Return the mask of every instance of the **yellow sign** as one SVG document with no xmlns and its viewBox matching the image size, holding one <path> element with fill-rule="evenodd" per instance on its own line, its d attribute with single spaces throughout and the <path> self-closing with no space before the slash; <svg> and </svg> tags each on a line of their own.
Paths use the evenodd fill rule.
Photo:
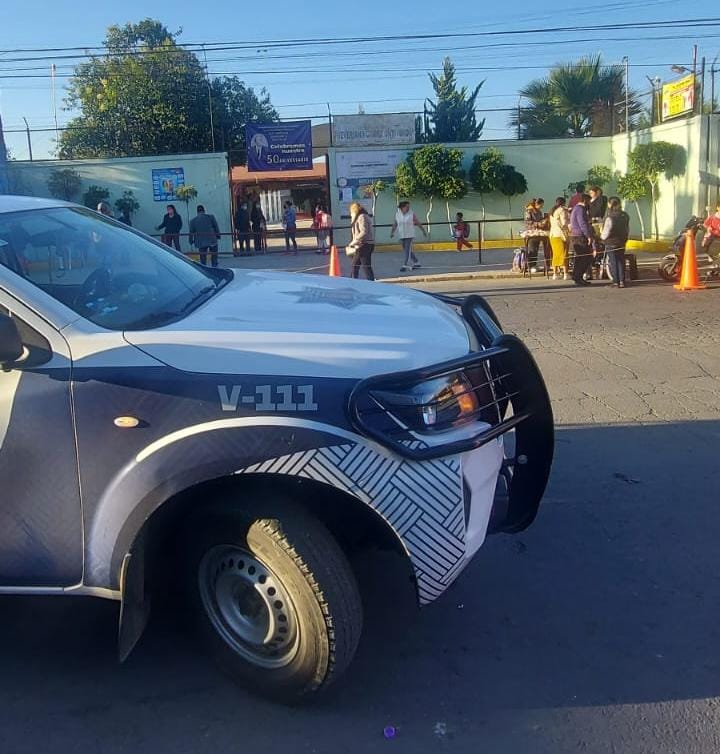
<svg viewBox="0 0 720 754">
<path fill-rule="evenodd" d="M 695 105 L 695 75 L 691 74 L 662 86 L 662 120 L 664 121 L 684 114 L 693 112 Z"/>
</svg>

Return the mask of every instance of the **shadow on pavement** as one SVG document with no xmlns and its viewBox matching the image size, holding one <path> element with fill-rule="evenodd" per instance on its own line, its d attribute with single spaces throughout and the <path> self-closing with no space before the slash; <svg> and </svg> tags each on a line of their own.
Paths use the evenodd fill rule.
<svg viewBox="0 0 720 754">
<path fill-rule="evenodd" d="M 361 580 L 368 591 L 366 636 L 348 676 L 319 704 L 292 710 L 271 705 L 238 690 L 208 665 L 184 632 L 182 614 L 157 618 L 133 656 L 123 667 L 114 662 L 116 607 L 109 603 L 63 599 L 7 598 L 0 600 L 3 683 L 0 692 L 0 750 L 16 753 L 41 750 L 49 735 L 63 752 L 107 751 L 188 752 L 239 750 L 239 739 L 246 751 L 375 751 L 385 724 L 401 726 L 401 751 L 436 751 L 432 725 L 444 720 L 457 743 L 468 747 L 491 743 L 496 751 L 520 751 L 536 710 L 709 698 L 720 694 L 717 543 L 720 538 L 716 468 L 720 421 L 637 426 L 575 426 L 558 428 L 556 461 L 548 494 L 536 524 L 523 535 L 492 537 L 451 591 L 429 608 L 418 612 L 395 557 L 365 557 L 360 561 Z M 532 751 L 547 751 L 536 739 Z"/>
</svg>

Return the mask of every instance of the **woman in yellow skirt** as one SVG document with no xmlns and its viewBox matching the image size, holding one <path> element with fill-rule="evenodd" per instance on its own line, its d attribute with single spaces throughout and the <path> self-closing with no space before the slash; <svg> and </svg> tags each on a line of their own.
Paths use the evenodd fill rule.
<svg viewBox="0 0 720 754">
<path fill-rule="evenodd" d="M 563 276 L 563 280 L 567 280 L 569 276 L 568 271 L 568 241 L 570 234 L 569 224 L 570 220 L 570 214 L 566 206 L 566 198 L 558 197 L 550 214 L 550 241 L 552 253 L 553 280 L 557 280 L 561 272 Z"/>
</svg>

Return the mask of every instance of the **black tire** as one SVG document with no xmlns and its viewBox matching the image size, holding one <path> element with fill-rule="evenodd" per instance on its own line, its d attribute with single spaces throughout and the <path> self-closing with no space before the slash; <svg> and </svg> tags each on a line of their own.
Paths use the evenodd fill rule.
<svg viewBox="0 0 720 754">
<path fill-rule="evenodd" d="M 680 275 L 680 258 L 674 254 L 669 254 L 662 258 L 658 267 L 658 273 L 662 279 L 668 282 L 678 282 Z"/>
<path fill-rule="evenodd" d="M 201 638 L 222 669 L 249 690 L 288 704 L 323 691 L 348 668 L 356 650 L 362 629 L 362 608 L 357 583 L 344 553 L 324 525 L 291 499 L 274 497 L 265 501 L 257 499 L 226 510 L 215 509 L 193 524 L 187 536 L 189 598 Z"/>
</svg>

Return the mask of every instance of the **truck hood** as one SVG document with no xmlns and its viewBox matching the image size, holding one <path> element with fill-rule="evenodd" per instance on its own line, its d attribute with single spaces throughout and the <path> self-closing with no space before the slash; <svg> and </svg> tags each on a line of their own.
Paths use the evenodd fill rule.
<svg viewBox="0 0 720 754">
<path fill-rule="evenodd" d="M 181 321 L 154 330 L 125 332 L 126 340 L 163 363 L 187 372 L 210 373 L 362 378 L 376 374 L 417 368 L 464 355 L 469 352 L 469 338 L 464 322 L 452 308 L 424 293 L 380 283 L 299 274 L 235 270 L 233 279 L 215 296 Z"/>
</svg>

